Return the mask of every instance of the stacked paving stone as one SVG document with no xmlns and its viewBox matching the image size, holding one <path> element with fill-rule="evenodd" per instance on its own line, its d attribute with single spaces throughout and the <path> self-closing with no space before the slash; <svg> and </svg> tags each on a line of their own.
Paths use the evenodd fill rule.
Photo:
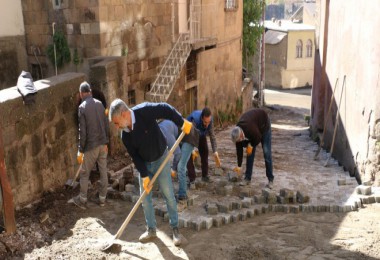
<svg viewBox="0 0 380 260">
<path fill-rule="evenodd" d="M 265 213 L 280 214 L 290 213 L 339 212 L 346 212 L 358 210 L 365 204 L 380 203 L 380 188 L 371 187 L 369 182 L 360 185 L 331 158 L 328 167 L 323 166 L 325 159 L 329 156 L 325 151 L 321 151 L 319 160 L 312 160 L 318 146 L 310 140 L 308 130 L 304 128 L 296 130 L 297 134 L 272 127 L 272 154 L 274 162 L 274 186 L 272 190 L 265 188 L 267 181 L 265 174 L 265 167 L 261 149 L 257 149 L 253 174 L 251 184 L 246 186 L 239 186 L 240 177 L 231 170 L 236 166 L 236 159 L 235 148 L 231 143 L 229 134 L 231 129 L 227 129 L 217 134 L 219 151 L 223 167 L 216 169 L 211 154 L 209 159 L 210 175 L 213 183 L 205 183 L 200 180 L 199 163 L 197 169 L 196 190 L 188 190 L 189 197 L 186 208 L 179 213 L 179 224 L 181 228 L 190 228 L 197 231 L 218 227 L 257 216 Z M 135 203 L 139 197 L 138 172 L 134 170 L 135 179 L 131 183 L 127 183 L 120 195 L 115 196 Z M 162 198 L 157 186 L 155 186 L 152 191 L 155 198 L 153 201 L 156 215 L 162 217 L 164 221 L 168 221 L 168 215 L 165 202 Z M 178 183 L 174 182 L 175 191 L 178 191 Z M 116 193 L 120 191 L 120 187 Z"/>
</svg>

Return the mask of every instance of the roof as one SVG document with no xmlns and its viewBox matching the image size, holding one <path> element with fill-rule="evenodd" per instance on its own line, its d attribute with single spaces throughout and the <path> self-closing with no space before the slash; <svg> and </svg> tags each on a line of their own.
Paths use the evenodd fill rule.
<svg viewBox="0 0 380 260">
<path fill-rule="evenodd" d="M 286 33 L 277 31 L 269 30 L 265 32 L 265 38 L 264 36 L 265 42 L 265 44 L 273 44 L 271 45 L 277 44 L 283 40 L 283 38 L 288 34 Z"/>
<path fill-rule="evenodd" d="M 274 22 L 270 20 L 266 20 L 264 23 L 264 27 L 270 30 L 280 31 L 284 32 L 295 31 L 313 31 L 315 30 L 315 26 L 307 25 L 308 24 L 294 23 L 289 20 L 280 20 L 274 21 Z M 281 22 L 281 25 L 279 25 L 279 22 Z"/>
</svg>

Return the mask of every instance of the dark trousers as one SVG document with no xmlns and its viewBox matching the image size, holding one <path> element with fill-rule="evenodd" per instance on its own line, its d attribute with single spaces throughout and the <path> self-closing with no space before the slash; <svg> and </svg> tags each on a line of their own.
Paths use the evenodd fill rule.
<svg viewBox="0 0 380 260">
<path fill-rule="evenodd" d="M 202 177 L 204 177 L 208 176 L 208 149 L 207 140 L 206 136 L 200 136 L 199 141 L 199 145 L 198 150 L 200 155 L 201 161 Z M 194 163 L 191 156 L 187 164 L 188 175 L 189 179 L 190 182 L 194 182 L 196 177 Z"/>
</svg>

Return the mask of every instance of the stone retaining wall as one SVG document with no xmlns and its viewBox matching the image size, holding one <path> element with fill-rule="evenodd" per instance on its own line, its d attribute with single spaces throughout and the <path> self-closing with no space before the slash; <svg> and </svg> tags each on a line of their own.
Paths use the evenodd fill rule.
<svg viewBox="0 0 380 260">
<path fill-rule="evenodd" d="M 78 87 L 86 75 L 79 73 L 68 73 L 54 77 L 48 78 L 34 82 L 38 92 L 35 96 L 35 104 L 24 106 L 22 98 L 16 87 L 5 89 L 0 91 L 1 131 L 3 135 L 6 170 L 12 189 L 15 206 L 20 206 L 36 199 L 45 191 L 58 187 L 64 184 L 68 178 L 72 178 L 76 171 L 77 165 L 76 161 L 77 143 L 77 119 Z"/>
</svg>

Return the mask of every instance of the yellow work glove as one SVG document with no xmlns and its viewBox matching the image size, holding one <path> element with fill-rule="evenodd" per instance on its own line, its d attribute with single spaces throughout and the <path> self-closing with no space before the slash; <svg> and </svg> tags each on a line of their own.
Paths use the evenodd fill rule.
<svg viewBox="0 0 380 260">
<path fill-rule="evenodd" d="M 78 151 L 77 156 L 77 160 L 78 164 L 82 164 L 83 162 L 83 153 L 82 153 Z"/>
<path fill-rule="evenodd" d="M 186 135 L 190 133 L 192 127 L 192 123 L 188 121 L 185 119 L 184 118 L 184 122 L 182 128 L 181 128 L 182 130 Z"/>
<path fill-rule="evenodd" d="M 199 155 L 199 151 L 195 149 L 192 151 L 192 160 L 194 161 Z"/>
<path fill-rule="evenodd" d="M 144 177 L 143 179 L 142 177 L 143 187 L 147 194 L 149 194 L 150 190 L 151 192 L 152 186 L 150 183 L 150 178 L 148 177 Z"/>
<path fill-rule="evenodd" d="M 177 172 L 175 170 L 171 169 L 171 176 L 172 178 L 176 178 L 177 176 Z"/>
<path fill-rule="evenodd" d="M 105 116 L 108 117 L 109 111 L 109 109 L 107 107 L 105 110 Z"/>
<path fill-rule="evenodd" d="M 247 146 L 246 150 L 247 154 L 247 156 L 250 156 L 252 154 L 253 148 L 251 144 L 249 143 Z"/>
<path fill-rule="evenodd" d="M 237 166 L 238 167 L 236 167 L 232 170 L 237 173 L 239 176 L 241 172 L 241 168 Z"/>
<path fill-rule="evenodd" d="M 221 167 L 221 164 L 220 159 L 217 151 L 216 153 L 215 151 L 214 155 L 215 159 L 215 163 L 216 167 Z"/>
</svg>

